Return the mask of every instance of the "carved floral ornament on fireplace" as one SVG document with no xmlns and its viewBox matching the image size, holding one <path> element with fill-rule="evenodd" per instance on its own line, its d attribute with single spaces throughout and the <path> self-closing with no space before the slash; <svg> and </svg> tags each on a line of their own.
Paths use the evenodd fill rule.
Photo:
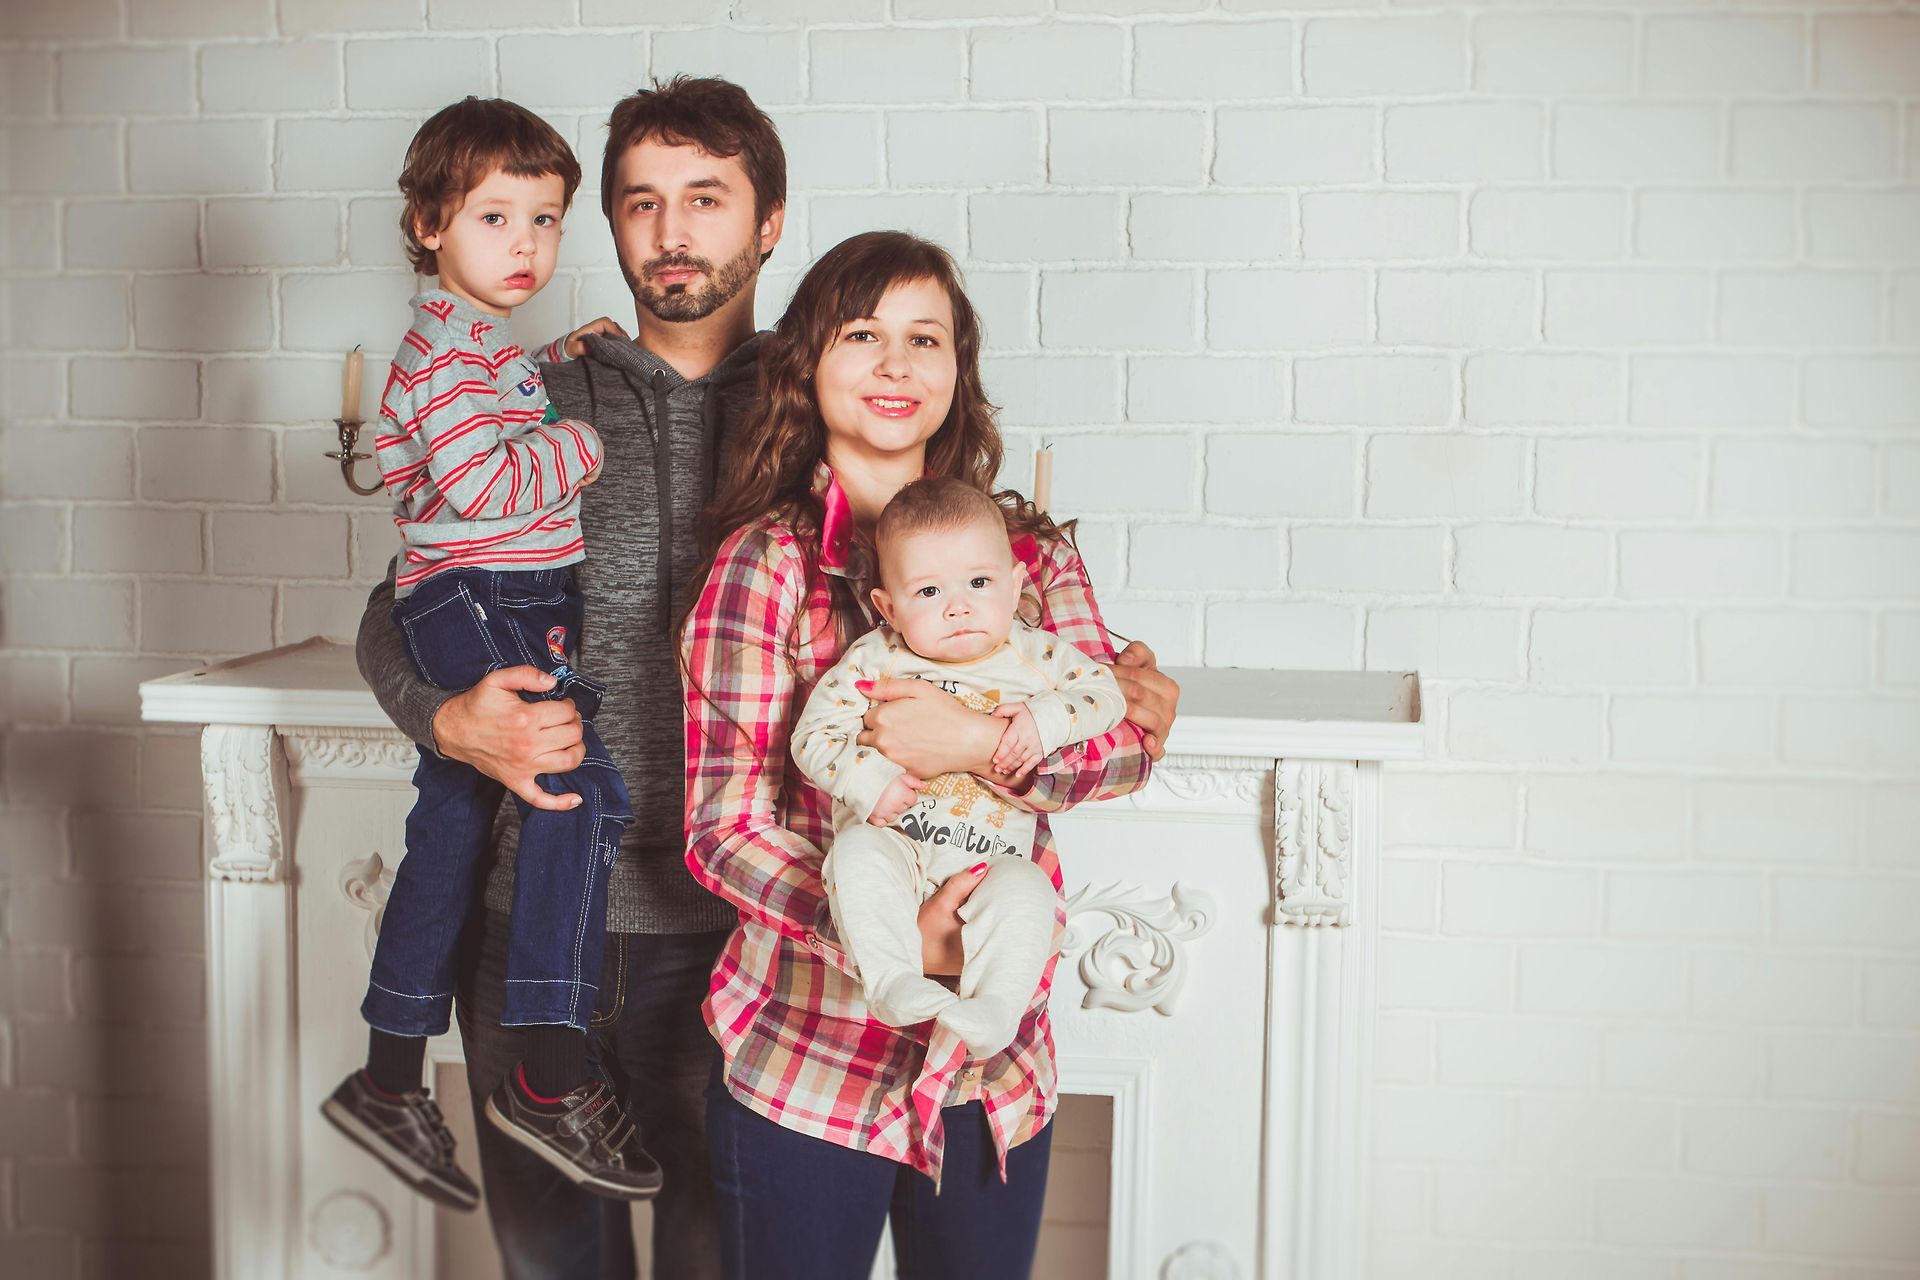
<svg viewBox="0 0 1920 1280">
<path fill-rule="evenodd" d="M 1134 797 L 1061 815 L 1056 824 L 1067 857 L 1068 924 L 1054 1002 L 1062 1091 L 1113 1098 L 1108 1258 L 1110 1275 L 1178 1280 L 1352 1280 L 1364 1272 L 1364 1159 L 1370 1093 L 1380 763 L 1421 755 L 1417 677 L 1384 673 L 1302 673 L 1182 670 L 1182 717 L 1150 784 Z M 317 1120 L 318 1095 L 361 1051 L 363 1034 L 355 1010 L 392 876 L 415 756 L 360 684 L 347 646 L 313 641 L 143 685 L 146 719 L 200 725 L 206 798 L 212 1096 L 228 1100 L 213 1116 L 216 1271 L 222 1277 L 434 1276 L 436 1239 L 432 1213 Z M 458 1062 L 457 1037 L 435 1042 L 433 1062 Z"/>
</svg>

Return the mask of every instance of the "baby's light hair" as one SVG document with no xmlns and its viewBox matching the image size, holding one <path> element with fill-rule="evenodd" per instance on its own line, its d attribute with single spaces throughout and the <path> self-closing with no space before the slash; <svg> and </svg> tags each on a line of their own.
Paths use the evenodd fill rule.
<svg viewBox="0 0 1920 1280">
<path fill-rule="evenodd" d="M 979 524 L 1005 529 L 1005 512 L 992 496 L 958 479 L 942 477 L 927 477 L 909 483 L 898 492 L 883 510 L 875 530 L 876 543 L 883 548 L 892 540 L 923 532 L 951 531 Z"/>
</svg>

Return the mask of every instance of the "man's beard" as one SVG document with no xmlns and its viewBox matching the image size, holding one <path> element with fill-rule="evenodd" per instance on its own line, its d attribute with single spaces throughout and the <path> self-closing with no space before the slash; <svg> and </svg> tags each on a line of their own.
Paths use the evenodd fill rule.
<svg viewBox="0 0 1920 1280">
<path fill-rule="evenodd" d="M 755 277 L 761 259 L 756 243 L 750 239 L 738 255 L 728 260 L 716 271 L 709 260 L 685 254 L 668 255 L 644 263 L 638 276 L 622 261 L 622 272 L 637 303 L 662 321 L 685 322 L 701 320 L 712 314 L 739 295 Z M 676 269 L 689 269 L 701 272 L 707 281 L 705 288 L 697 291 L 690 285 L 674 285 L 663 289 L 648 282 L 657 273 Z"/>
</svg>

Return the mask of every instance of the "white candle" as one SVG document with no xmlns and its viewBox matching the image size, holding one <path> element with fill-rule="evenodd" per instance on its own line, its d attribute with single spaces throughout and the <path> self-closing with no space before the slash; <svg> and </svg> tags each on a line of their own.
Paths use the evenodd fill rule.
<svg viewBox="0 0 1920 1280">
<path fill-rule="evenodd" d="M 1052 466 L 1052 458 L 1050 446 L 1043 446 L 1036 450 L 1035 459 L 1032 501 L 1038 510 L 1045 511 L 1049 508 Z"/>
<path fill-rule="evenodd" d="M 363 367 L 363 356 L 360 348 L 356 347 L 347 353 L 343 375 L 342 406 L 340 417 L 344 420 L 357 421 L 360 417 L 361 387 Z"/>
</svg>

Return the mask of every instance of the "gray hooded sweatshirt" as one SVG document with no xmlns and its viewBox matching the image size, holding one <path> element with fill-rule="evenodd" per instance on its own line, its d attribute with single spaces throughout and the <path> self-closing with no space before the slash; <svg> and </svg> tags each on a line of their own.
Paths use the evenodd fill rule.
<svg viewBox="0 0 1920 1280">
<path fill-rule="evenodd" d="M 696 883 L 684 865 L 684 740 L 681 680 L 670 631 L 677 610 L 700 585 L 689 581 L 699 561 L 694 523 L 713 492 L 721 457 L 756 395 L 758 354 L 763 335 L 755 335 L 703 377 L 689 382 L 662 359 L 631 342 L 589 335 L 583 358 L 541 367 L 549 394 L 561 415 L 589 422 L 601 435 L 605 460 L 600 478 L 582 492 L 587 558 L 574 568 L 586 605 L 576 665 L 609 686 L 595 726 L 627 783 L 635 812 L 610 879 L 607 928 L 615 932 L 682 933 L 731 928 L 738 912 Z M 404 732 L 431 751 L 433 717 L 450 695 L 417 676 L 391 618 L 392 572 L 370 595 L 358 636 L 358 666 L 385 711 Z M 494 865 L 485 888 L 488 908 L 510 910 L 519 816 L 509 795 L 494 825 Z"/>
</svg>

